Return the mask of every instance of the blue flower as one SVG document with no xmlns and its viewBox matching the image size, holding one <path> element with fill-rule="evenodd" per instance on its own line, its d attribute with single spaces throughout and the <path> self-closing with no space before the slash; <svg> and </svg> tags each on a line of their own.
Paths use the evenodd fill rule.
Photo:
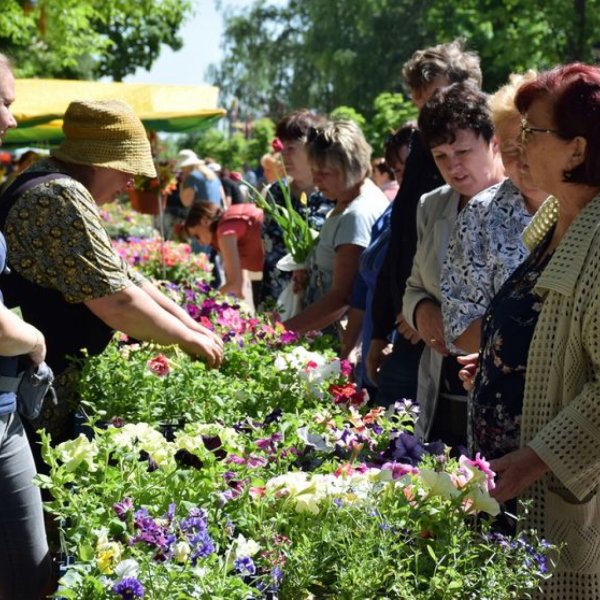
<svg viewBox="0 0 600 600">
<path fill-rule="evenodd" d="M 234 568 L 237 573 L 243 576 L 252 575 L 256 574 L 256 567 L 251 557 L 241 557 L 234 560 Z"/>
<path fill-rule="evenodd" d="M 145 590 L 143 586 L 137 578 L 133 577 L 125 578 L 114 584 L 112 591 L 126 600 L 132 600 L 136 598 L 143 598 Z"/>
</svg>

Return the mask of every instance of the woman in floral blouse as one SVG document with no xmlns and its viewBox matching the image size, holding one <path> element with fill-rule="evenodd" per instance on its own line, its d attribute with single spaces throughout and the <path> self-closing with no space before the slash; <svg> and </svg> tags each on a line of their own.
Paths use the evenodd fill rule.
<svg viewBox="0 0 600 600">
<path fill-rule="evenodd" d="M 513 102 L 519 86 L 534 79 L 536 74 L 532 71 L 524 75 L 512 75 L 509 83 L 498 90 L 490 99 L 495 136 L 508 179 L 474 197 L 459 214 L 441 273 L 442 311 L 445 337 L 448 347 L 456 353 L 475 352 L 479 349 L 482 317 L 491 300 L 506 280 L 525 258 L 529 252 L 521 238 L 522 232 L 548 194 L 533 186 L 527 173 L 523 173 L 519 153 L 518 138 L 521 118 Z"/>
</svg>

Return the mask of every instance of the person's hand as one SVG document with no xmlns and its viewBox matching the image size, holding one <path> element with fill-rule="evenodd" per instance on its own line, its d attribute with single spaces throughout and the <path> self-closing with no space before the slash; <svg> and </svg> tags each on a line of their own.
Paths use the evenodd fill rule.
<svg viewBox="0 0 600 600">
<path fill-rule="evenodd" d="M 386 339 L 377 339 L 373 338 L 370 343 L 367 355 L 364 359 L 365 367 L 368 378 L 376 387 L 377 385 L 378 373 L 383 363 L 391 351 L 391 345 Z"/>
<path fill-rule="evenodd" d="M 30 359 L 36 366 L 40 364 L 45 360 L 46 354 L 46 346 L 45 339 L 42 333 L 39 330 L 36 342 L 34 346 L 28 354 L 28 356 Z"/>
<path fill-rule="evenodd" d="M 307 288 L 309 280 L 309 273 L 307 269 L 303 269 L 293 271 L 292 279 L 293 285 L 293 292 L 298 293 L 303 292 Z"/>
<path fill-rule="evenodd" d="M 444 356 L 448 355 L 448 350 L 445 345 L 441 310 L 440 306 L 430 300 L 423 300 L 417 306 L 414 319 L 417 330 L 420 336 L 427 345 Z"/>
<path fill-rule="evenodd" d="M 457 362 L 464 367 L 458 373 L 459 378 L 462 382 L 464 389 L 468 392 L 472 390 L 474 386 L 475 376 L 476 376 L 479 364 L 479 353 L 475 353 L 457 357 Z"/>
<path fill-rule="evenodd" d="M 217 368 L 221 365 L 223 357 L 223 344 L 217 343 L 216 336 L 207 336 L 194 331 L 193 337 L 185 344 L 181 344 L 181 348 L 192 357 L 204 358 L 209 366 Z"/>
<path fill-rule="evenodd" d="M 399 314 L 396 321 L 397 327 L 397 331 L 407 340 L 414 345 L 421 341 L 421 337 L 418 332 L 411 327 L 407 322 L 402 314 Z"/>
<path fill-rule="evenodd" d="M 505 502 L 518 496 L 533 483 L 549 472 L 549 468 L 533 450 L 527 446 L 518 450 L 509 453 L 496 460 L 490 461 L 490 468 L 498 475 L 495 489 L 491 491 L 490 495 L 500 502 Z"/>
<path fill-rule="evenodd" d="M 223 341 L 220 336 L 213 331 L 202 325 L 199 323 L 195 322 L 190 328 L 194 330 L 212 340 L 212 342 L 222 350 L 224 345 Z"/>
<path fill-rule="evenodd" d="M 226 295 L 230 294 L 239 299 L 243 298 L 242 290 L 237 286 L 231 283 L 225 283 L 219 290 L 220 294 Z"/>
</svg>

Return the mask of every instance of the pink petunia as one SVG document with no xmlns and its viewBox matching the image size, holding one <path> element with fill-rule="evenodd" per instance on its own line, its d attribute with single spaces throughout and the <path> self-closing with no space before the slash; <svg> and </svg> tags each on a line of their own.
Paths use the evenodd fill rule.
<svg viewBox="0 0 600 600">
<path fill-rule="evenodd" d="M 168 358 L 162 353 L 151 359 L 147 362 L 147 366 L 150 371 L 159 377 L 163 377 L 169 374 L 171 370 Z"/>
</svg>

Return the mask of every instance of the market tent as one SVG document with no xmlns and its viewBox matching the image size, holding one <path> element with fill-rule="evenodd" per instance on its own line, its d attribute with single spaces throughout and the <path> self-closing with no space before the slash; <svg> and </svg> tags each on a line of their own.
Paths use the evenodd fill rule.
<svg viewBox="0 0 600 600">
<path fill-rule="evenodd" d="M 120 99 L 130 104 L 149 130 L 167 132 L 189 132 L 206 126 L 225 115 L 226 111 L 217 106 L 218 88 L 211 86 L 191 86 L 101 82 L 45 79 L 16 79 L 16 100 L 12 106 L 12 111 L 18 122 L 18 127 L 5 133 L 4 144 L 22 144 L 59 141 L 62 137 L 62 117 L 69 103 L 74 100 Z"/>
</svg>

